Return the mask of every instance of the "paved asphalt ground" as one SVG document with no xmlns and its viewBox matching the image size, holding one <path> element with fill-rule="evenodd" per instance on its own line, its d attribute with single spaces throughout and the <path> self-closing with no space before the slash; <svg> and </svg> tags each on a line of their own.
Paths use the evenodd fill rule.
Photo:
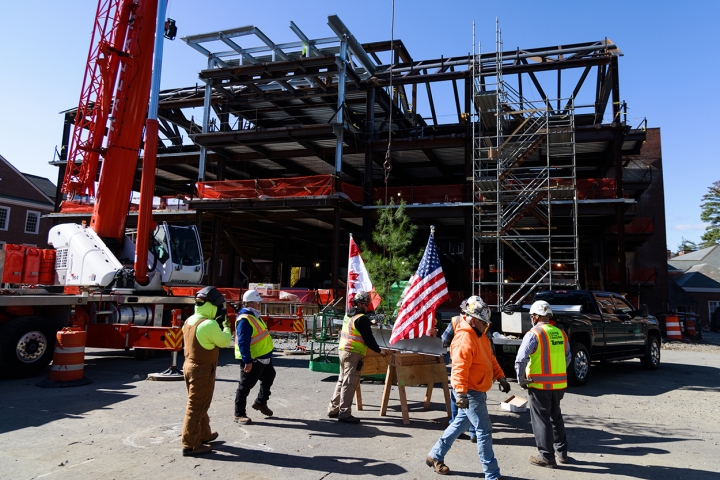
<svg viewBox="0 0 720 480">
<path fill-rule="evenodd" d="M 124 353 L 93 350 L 87 356 L 86 376 L 94 380 L 89 386 L 61 389 L 43 389 L 34 385 L 43 378 L 20 380 L 0 380 L 0 479 L 125 479 L 130 478 L 177 479 L 192 478 L 255 479 L 365 479 L 377 477 L 412 479 L 439 479 L 423 460 L 445 427 L 441 391 L 436 388 L 430 411 L 422 411 L 423 387 L 408 388 L 411 425 L 402 425 L 397 390 L 393 390 L 388 417 L 378 417 L 382 384 L 362 383 L 365 410 L 356 414 L 364 421 L 360 426 L 341 424 L 324 416 L 336 377 L 308 371 L 308 356 L 276 357 L 277 378 L 270 404 L 276 415 L 267 419 L 250 409 L 254 424 L 242 428 L 232 422 L 234 394 L 240 370 L 230 349 L 223 350 L 214 399 L 210 412 L 212 427 L 221 433 L 213 454 L 197 458 L 181 457 L 180 435 L 186 399 L 184 382 L 153 382 L 144 380 L 148 373 L 166 369 L 168 357 L 137 362 Z M 553 470 L 528 465 L 527 458 L 535 452 L 528 413 L 514 414 L 501 411 L 499 403 L 505 396 L 495 388 L 489 392 L 488 406 L 494 425 L 494 449 L 505 479 L 532 479 L 625 478 L 636 479 L 720 479 L 720 347 L 688 348 L 681 347 L 663 350 L 661 370 L 654 372 L 643 371 L 638 360 L 592 367 L 590 382 L 585 387 L 569 389 L 562 404 L 573 463 Z M 446 458 L 452 476 L 459 478 L 483 476 L 474 443 L 459 439 Z M 523 394 L 514 382 L 512 393 Z"/>
</svg>

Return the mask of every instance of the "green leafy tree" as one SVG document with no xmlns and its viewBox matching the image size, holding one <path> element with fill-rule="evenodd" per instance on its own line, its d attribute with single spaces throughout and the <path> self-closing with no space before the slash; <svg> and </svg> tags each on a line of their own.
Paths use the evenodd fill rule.
<svg viewBox="0 0 720 480">
<path fill-rule="evenodd" d="M 378 250 L 374 251 L 363 241 L 361 245 L 363 259 L 376 291 L 382 297 L 382 301 L 378 308 L 378 313 L 391 314 L 395 309 L 395 304 L 397 295 L 393 295 L 393 285 L 400 281 L 407 280 L 415 271 L 422 253 L 414 255 L 407 254 L 407 250 L 413 239 L 417 227 L 411 223 L 406 213 L 404 200 L 396 207 L 391 198 L 389 205 L 384 207 L 380 206 L 378 220 L 372 235 L 373 241 Z"/>
<path fill-rule="evenodd" d="M 680 242 L 677 247 L 677 251 L 680 252 L 689 252 L 698 250 L 698 245 L 697 243 L 690 240 L 688 240 L 683 237 L 682 237 Z"/>
<path fill-rule="evenodd" d="M 707 193 L 702 197 L 701 210 L 700 219 L 710 224 L 706 227 L 706 232 L 701 236 L 702 242 L 701 246 L 704 248 L 720 244 L 720 181 L 715 181 L 709 188 Z"/>
</svg>

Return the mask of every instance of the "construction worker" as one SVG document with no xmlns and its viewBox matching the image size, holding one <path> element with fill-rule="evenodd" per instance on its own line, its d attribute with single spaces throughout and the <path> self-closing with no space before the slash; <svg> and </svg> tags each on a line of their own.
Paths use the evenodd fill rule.
<svg viewBox="0 0 720 480">
<path fill-rule="evenodd" d="M 451 472 L 443 460 L 455 440 L 472 425 L 476 428 L 478 452 L 486 480 L 494 480 L 501 478 L 499 467 L 492 448 L 492 425 L 486 406 L 487 393 L 494 381 L 498 380 L 504 392 L 510 392 L 510 386 L 492 351 L 492 346 L 486 334 L 490 324 L 490 310 L 480 297 L 472 296 L 461 304 L 461 320 L 455 322 L 455 335 L 450 346 L 450 353 L 452 365 L 451 379 L 459 412 L 426 457 L 426 464 L 443 476 Z"/>
<path fill-rule="evenodd" d="M 273 411 L 267 406 L 276 372 L 272 363 L 273 341 L 259 311 L 262 298 L 256 290 L 251 289 L 246 291 L 243 296 L 243 308 L 239 311 L 236 321 L 236 335 L 235 356 L 241 365 L 240 379 L 236 393 L 234 421 L 244 426 L 252 422 L 246 411 L 247 398 L 252 388 L 260 381 L 260 388 L 252 407 L 268 417 L 273 415 Z"/>
<path fill-rule="evenodd" d="M 365 356 L 368 348 L 384 356 L 372 334 L 370 319 L 366 316 L 370 303 L 370 295 L 364 291 L 357 291 L 352 301 L 352 305 L 347 311 L 343 321 L 343 325 L 340 337 L 339 348 L 340 372 L 333 396 L 328 407 L 328 417 L 337 418 L 339 422 L 356 424 L 361 420 L 351 415 L 351 408 L 354 394 L 360 379 L 360 374 Z"/>
<path fill-rule="evenodd" d="M 515 368 L 519 385 L 528 390 L 528 394 L 531 422 L 539 455 L 528 458 L 531 464 L 555 469 L 558 462 L 563 464 L 569 461 L 567 453 L 568 448 L 565 429 L 560 407 L 560 402 L 567 387 L 567 377 L 566 370 L 571 360 L 571 351 L 565 332 L 550 324 L 552 309 L 546 301 L 539 300 L 533 303 L 530 309 L 533 328 L 526 333 L 516 356 Z"/>
<path fill-rule="evenodd" d="M 184 351 L 185 358 L 183 370 L 188 395 L 188 399 L 183 426 L 182 437 L 183 456 L 202 455 L 213 452 L 208 444 L 218 438 L 218 433 L 211 431 L 208 413 L 213 394 L 219 353 L 219 348 L 229 347 L 231 340 L 231 332 L 226 319 L 224 304 L 225 300 L 221 293 L 214 287 L 206 287 L 197 292 L 195 299 L 195 313 L 186 320 L 183 327 Z"/>
<path fill-rule="evenodd" d="M 442 333 L 441 339 L 443 343 L 443 347 L 450 347 L 455 334 L 455 327 L 458 322 L 462 321 L 462 316 L 454 316 L 449 323 L 447 329 Z M 457 416 L 458 412 L 454 390 L 451 388 L 450 392 L 451 414 L 450 425 L 454 421 Z M 471 442 L 476 444 L 477 438 L 474 426 L 470 425 L 467 433 Z M 459 438 L 463 437 L 464 433 Z"/>
</svg>

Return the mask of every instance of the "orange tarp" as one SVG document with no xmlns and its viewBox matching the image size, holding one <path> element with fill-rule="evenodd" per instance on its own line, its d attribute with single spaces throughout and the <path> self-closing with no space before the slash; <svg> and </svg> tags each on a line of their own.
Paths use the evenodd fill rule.
<svg viewBox="0 0 720 480">
<path fill-rule="evenodd" d="M 332 175 L 317 175 L 319 176 L 247 180 L 231 180 L 196 183 L 199 197 L 205 199 L 250 198 L 260 198 L 267 197 L 272 198 L 306 196 L 321 196 L 335 193 L 333 185 L 334 180 Z"/>
</svg>

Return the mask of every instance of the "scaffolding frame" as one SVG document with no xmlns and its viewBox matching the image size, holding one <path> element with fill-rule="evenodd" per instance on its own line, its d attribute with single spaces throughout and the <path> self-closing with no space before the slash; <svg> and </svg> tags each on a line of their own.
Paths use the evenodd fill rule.
<svg viewBox="0 0 720 480">
<path fill-rule="evenodd" d="M 575 107 L 573 98 L 532 100 L 526 98 L 503 78 L 503 53 L 501 29 L 497 26 L 493 76 L 484 75 L 480 55 L 473 54 L 472 74 L 473 78 L 473 292 L 482 296 L 491 307 L 500 310 L 507 304 L 528 302 L 537 291 L 556 288 L 571 289 L 579 288 L 578 249 L 578 204 L 575 135 Z M 506 262 L 513 256 L 516 261 Z"/>
</svg>

